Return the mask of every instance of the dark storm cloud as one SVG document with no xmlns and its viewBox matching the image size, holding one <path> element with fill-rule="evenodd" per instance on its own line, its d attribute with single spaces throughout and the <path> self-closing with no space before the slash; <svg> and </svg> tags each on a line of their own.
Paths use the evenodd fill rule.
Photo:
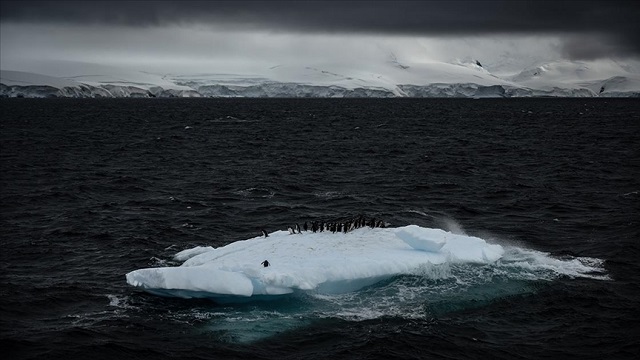
<svg viewBox="0 0 640 360">
<path fill-rule="evenodd" d="M 2 1 L 1 19 L 5 20 L 24 21 L 40 21 L 72 23 L 107 23 L 139 26 L 194 22 L 234 24 L 305 31 L 338 31 L 392 33 L 445 33 L 559 31 L 615 30 L 622 31 L 637 27 L 639 8 L 634 2 L 609 0 L 591 1 L 411 1 L 174 1 Z"/>
<path fill-rule="evenodd" d="M 483 35 L 493 33 L 524 34 L 583 33 L 604 35 L 605 44 L 582 43 L 573 40 L 567 43 L 566 54 L 575 57 L 595 57 L 620 53 L 640 54 L 640 6 L 631 1 L 517 1 L 260 1 L 2 1 L 0 19 L 13 22 L 43 22 L 85 24 L 97 23 L 130 26 L 159 26 L 173 24 L 208 24 L 239 29 L 258 29 L 303 32 L 341 32 L 387 34 L 442 35 Z"/>
</svg>

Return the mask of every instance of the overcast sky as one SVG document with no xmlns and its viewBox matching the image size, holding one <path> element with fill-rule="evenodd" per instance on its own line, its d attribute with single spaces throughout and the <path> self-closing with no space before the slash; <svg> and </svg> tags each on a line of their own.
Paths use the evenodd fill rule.
<svg viewBox="0 0 640 360">
<path fill-rule="evenodd" d="M 308 65 L 327 63 L 357 64 L 372 61 L 382 61 L 392 53 L 402 62 L 439 61 L 470 58 L 479 59 L 486 67 L 511 71 L 543 61 L 562 59 L 583 60 L 611 59 L 634 62 L 640 60 L 640 6 L 632 1 L 297 1 L 2 1 L 0 5 L 0 68 L 22 70 L 30 64 L 72 60 L 153 71 L 176 72 L 228 71 L 241 72 L 258 72 L 265 67 L 283 64 Z"/>
</svg>

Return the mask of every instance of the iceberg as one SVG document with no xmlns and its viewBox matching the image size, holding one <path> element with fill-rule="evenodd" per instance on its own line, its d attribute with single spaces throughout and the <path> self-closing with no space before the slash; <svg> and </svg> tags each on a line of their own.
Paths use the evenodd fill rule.
<svg viewBox="0 0 640 360">
<path fill-rule="evenodd" d="M 425 266 L 462 263 L 481 264 L 491 264 L 501 259 L 505 252 L 501 245 L 491 244 L 478 237 L 454 234 L 443 230 L 426 228 L 414 225 L 395 228 L 359 228 L 346 233 L 316 232 L 307 231 L 294 234 L 284 231 L 271 232 L 268 237 L 259 237 L 235 242 L 218 248 L 200 247 L 185 250 L 175 255 L 176 260 L 185 261 L 180 267 L 160 267 L 139 269 L 126 274 L 127 283 L 156 295 L 184 298 L 209 298 L 219 302 L 241 302 L 250 299 L 265 299 L 300 292 L 331 295 L 353 292 L 395 276 L 418 274 Z M 267 259 L 270 266 L 264 267 L 261 263 Z"/>
<path fill-rule="evenodd" d="M 585 278 L 595 280 L 611 280 L 604 266 L 605 261 L 597 258 L 564 256 L 557 257 L 545 252 L 523 248 L 499 240 L 501 245 L 491 244 L 481 238 L 465 235 L 457 228 L 455 233 L 414 225 L 395 228 L 379 228 L 361 227 L 347 233 L 315 232 L 303 231 L 300 235 L 278 230 L 268 236 L 239 241 L 221 247 L 199 246 L 181 251 L 172 257 L 182 266 L 149 268 L 132 271 L 126 275 L 127 282 L 138 289 L 157 295 L 184 298 L 208 298 L 219 304 L 212 306 L 185 306 L 169 315 L 179 321 L 203 319 L 204 329 L 223 341 L 250 343 L 325 319 L 349 321 L 361 321 L 385 318 L 429 320 L 450 312 L 480 307 L 500 298 L 537 293 L 544 285 L 559 279 Z M 166 303 L 153 301 L 144 306 L 164 308 Z M 109 299 L 117 306 L 130 306 L 124 301 Z M 265 268 L 260 264 L 267 259 L 271 265 Z"/>
</svg>

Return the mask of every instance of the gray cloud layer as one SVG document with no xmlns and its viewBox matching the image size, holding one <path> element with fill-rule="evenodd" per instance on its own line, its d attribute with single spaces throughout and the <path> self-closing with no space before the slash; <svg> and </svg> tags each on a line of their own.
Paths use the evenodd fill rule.
<svg viewBox="0 0 640 360">
<path fill-rule="evenodd" d="M 565 33 L 573 35 L 566 43 L 564 53 L 571 58 L 594 58 L 613 55 L 640 55 L 640 7 L 635 2 L 607 0 L 592 1 L 355 1 L 101 1 L 1 1 L 0 21 L 15 22 L 78 24 L 104 24 L 136 27 L 184 24 L 201 24 L 238 29 L 309 32 L 432 35 L 480 35 L 494 33 L 523 34 L 542 34 Z"/>
</svg>

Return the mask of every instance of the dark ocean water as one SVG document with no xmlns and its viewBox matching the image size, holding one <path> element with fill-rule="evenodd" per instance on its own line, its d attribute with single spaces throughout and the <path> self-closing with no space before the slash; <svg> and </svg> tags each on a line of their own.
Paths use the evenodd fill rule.
<svg viewBox="0 0 640 360">
<path fill-rule="evenodd" d="M 192 358 L 220 359 L 429 358 L 529 359 L 552 358 L 636 358 L 640 352 L 640 104 L 637 100 L 527 99 L 493 100 L 217 100 L 148 100 L 2 99 L 0 135 L 1 252 L 0 263 L 0 343 L 5 359 L 147 359 Z M 494 267 L 452 268 L 442 276 L 399 277 L 353 294 L 323 299 L 305 298 L 222 306 L 209 301 L 160 298 L 127 286 L 124 274 L 142 267 L 177 265 L 171 258 L 178 251 L 200 245 L 218 246 L 256 236 L 262 228 L 275 232 L 294 222 L 364 213 L 381 218 L 396 226 L 411 224 L 466 232 L 496 242 L 543 252 L 558 260 L 600 259 L 604 274 L 586 277 L 537 271 L 524 276 L 496 276 Z"/>
</svg>

